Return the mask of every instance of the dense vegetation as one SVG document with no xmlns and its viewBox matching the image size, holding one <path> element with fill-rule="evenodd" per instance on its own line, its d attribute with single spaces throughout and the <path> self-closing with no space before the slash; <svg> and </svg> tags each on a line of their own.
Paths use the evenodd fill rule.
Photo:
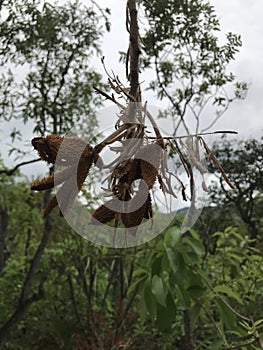
<svg viewBox="0 0 263 350">
<path fill-rule="evenodd" d="M 53 349 L 176 349 L 180 350 L 263 349 L 263 291 L 262 190 L 263 140 L 233 141 L 223 138 L 213 146 L 213 152 L 235 186 L 235 190 L 228 191 L 220 173 L 211 166 L 215 181 L 209 193 L 209 202 L 195 226 L 183 233 L 180 229 L 184 216 L 178 213 L 169 228 L 152 241 L 134 248 L 116 249 L 97 246 L 77 235 L 56 210 L 44 220 L 41 213 L 51 195 L 51 190 L 42 193 L 32 192 L 17 167 L 9 170 L 1 160 L 0 174 L 0 349 Z M 95 112 L 101 105 L 101 98 L 93 93 L 92 86 L 103 87 L 100 74 L 89 69 L 91 55 L 100 53 L 98 44 L 104 28 L 109 29 L 108 10 L 99 9 L 92 1 L 88 9 L 79 2 L 51 4 L 47 2 L 26 0 L 14 1 L 0 1 L 1 16 L 0 33 L 0 61 L 3 74 L 0 86 L 1 118 L 10 122 L 22 120 L 33 129 L 34 137 L 48 133 L 63 134 L 74 125 L 79 134 L 92 139 L 96 123 Z M 227 65 L 234 58 L 241 44 L 240 37 L 228 33 L 225 46 L 219 46 L 215 34 L 220 28 L 214 9 L 207 1 L 190 0 L 187 6 L 185 1 L 140 1 L 141 10 L 146 16 L 148 27 L 142 40 L 144 53 L 143 69 L 154 69 L 158 82 L 149 84 L 160 99 L 167 99 L 168 109 L 161 114 L 165 117 L 174 116 L 175 135 L 182 125 L 186 132 L 190 132 L 189 117 L 194 116 L 196 133 L 210 127 L 201 124 L 201 113 L 210 101 L 216 109 L 211 125 L 219 118 L 235 99 L 243 98 L 247 88 L 245 83 L 236 82 L 233 74 L 227 71 Z M 27 150 L 21 149 L 22 131 L 16 128 L 10 133 L 13 141 L 11 152 L 18 155 L 19 163 L 28 161 Z M 15 67 L 26 70 L 21 82 L 15 80 Z M 227 85 L 234 86 L 233 96 L 229 97 L 224 93 Z M 169 55 L 163 56 L 169 46 Z"/>
</svg>

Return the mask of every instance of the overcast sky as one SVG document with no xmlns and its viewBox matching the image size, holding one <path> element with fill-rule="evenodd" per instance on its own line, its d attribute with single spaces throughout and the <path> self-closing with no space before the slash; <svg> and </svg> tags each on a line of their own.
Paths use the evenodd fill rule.
<svg viewBox="0 0 263 350">
<path fill-rule="evenodd" d="M 211 0 L 220 19 L 221 28 L 223 34 L 230 32 L 241 35 L 243 44 L 235 60 L 229 67 L 236 76 L 239 81 L 245 81 L 251 84 L 249 90 L 246 100 L 235 102 L 224 115 L 220 121 L 216 124 L 215 129 L 229 129 L 238 131 L 241 138 L 246 137 L 258 137 L 262 134 L 263 126 L 263 100 L 262 96 L 263 90 L 263 41 L 262 37 L 263 29 L 263 0 Z M 112 29 L 110 33 L 106 33 L 103 45 L 103 52 L 106 58 L 106 65 L 124 80 L 124 67 L 118 62 L 120 50 L 125 51 L 127 47 L 128 43 L 127 33 L 123 30 L 125 19 L 125 0 L 102 0 L 98 2 L 103 6 L 108 7 L 112 10 L 111 20 L 112 24 Z M 150 104 L 156 105 L 156 101 L 153 96 L 147 94 L 146 98 Z M 147 77 L 141 76 L 142 81 Z"/>
</svg>

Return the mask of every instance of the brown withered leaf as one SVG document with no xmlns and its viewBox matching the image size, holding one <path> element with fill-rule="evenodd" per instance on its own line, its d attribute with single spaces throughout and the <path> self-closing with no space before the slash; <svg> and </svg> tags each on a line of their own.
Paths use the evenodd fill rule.
<svg viewBox="0 0 263 350">
<path fill-rule="evenodd" d="M 139 150 L 136 155 L 136 157 L 140 159 L 141 173 L 142 178 L 146 183 L 149 189 L 152 189 L 157 178 L 162 159 L 162 152 L 163 152 L 162 148 L 158 145 L 154 143 L 153 143 L 146 145 Z"/>
<path fill-rule="evenodd" d="M 72 168 L 70 167 L 69 167 L 62 169 L 55 173 L 53 173 L 49 176 L 44 178 L 35 180 L 31 185 L 31 189 L 33 190 L 40 191 L 46 190 L 52 188 L 56 185 L 60 185 L 63 182 L 69 177 L 72 172 Z"/>
<path fill-rule="evenodd" d="M 140 225 L 143 219 L 144 218 L 148 218 L 152 216 L 152 212 L 151 199 L 150 195 L 148 192 L 148 188 L 142 184 L 140 189 L 132 198 L 128 203 L 128 207 L 130 211 L 121 214 L 121 219 L 125 228 L 133 228 L 133 230 L 129 230 L 129 233 L 136 234 L 138 226 Z M 146 196 L 146 201 L 145 199 Z M 135 210 L 133 209 L 136 208 Z"/>
<path fill-rule="evenodd" d="M 219 163 L 217 159 L 206 143 L 203 138 L 200 137 L 201 140 L 207 153 L 209 160 L 211 160 L 221 173 L 226 182 L 230 187 L 230 188 L 235 189 L 235 186 L 232 184 L 220 163 Z"/>
<path fill-rule="evenodd" d="M 91 221 L 90 223 L 95 225 L 99 222 L 103 224 L 105 224 L 111 221 L 115 218 L 115 212 L 103 204 L 93 212 Z"/>
<path fill-rule="evenodd" d="M 152 189 L 157 178 L 158 174 L 158 170 L 151 164 L 144 160 L 141 160 L 141 171 L 143 180 L 145 181 L 149 189 Z"/>
<path fill-rule="evenodd" d="M 73 137 L 63 137 L 56 135 L 49 135 L 45 137 L 33 138 L 32 143 L 33 145 L 38 152 L 41 158 L 49 163 L 61 165 L 68 165 L 48 177 L 34 181 L 30 187 L 34 190 L 42 190 L 49 189 L 59 184 L 63 183 L 57 194 L 57 198 L 55 197 L 51 199 L 44 213 L 44 216 L 48 215 L 59 202 L 62 215 L 66 214 L 68 210 L 72 205 L 80 190 L 88 174 L 92 163 L 99 158 L 94 152 L 92 147 L 83 140 Z"/>
<path fill-rule="evenodd" d="M 59 149 L 64 139 L 65 138 L 58 135 L 49 135 L 45 137 L 41 137 L 33 138 L 31 142 L 32 142 L 33 147 L 37 150 L 40 157 L 43 160 L 50 164 L 54 164 L 56 160 L 56 157 Z"/>
<path fill-rule="evenodd" d="M 63 184 L 59 190 L 57 196 L 59 203 L 60 208 L 62 215 L 66 215 L 69 209 L 72 205 L 78 194 L 88 174 L 93 161 L 92 157 L 85 159 L 81 159 L 77 167 L 72 167 L 72 173 Z"/>
<path fill-rule="evenodd" d="M 40 179 L 38 179 L 31 183 L 31 190 L 40 191 L 41 191 L 53 188 L 54 186 L 54 174 L 51 174 L 50 176 Z"/>
<path fill-rule="evenodd" d="M 82 157 L 89 157 L 92 152 L 93 152 L 93 148 L 83 140 L 76 137 L 64 137 L 57 135 L 52 134 L 44 137 L 38 137 L 33 139 L 32 142 L 33 147 L 38 151 L 40 157 L 45 161 L 50 164 L 55 164 L 55 161 L 59 165 L 68 165 L 73 163 L 77 161 Z"/>
<path fill-rule="evenodd" d="M 113 171 L 112 176 L 113 184 L 114 184 L 118 181 L 123 184 L 126 183 L 130 186 L 134 180 L 142 178 L 141 177 L 140 164 L 140 160 L 138 159 L 128 159 L 118 164 Z"/>
<path fill-rule="evenodd" d="M 74 137 L 65 137 L 57 155 L 57 159 L 56 162 L 63 165 L 66 164 L 66 165 L 71 164 L 75 164 L 77 163 L 79 159 L 88 161 L 89 162 L 92 157 L 92 161 L 98 161 L 96 160 L 100 157 L 94 157 L 93 147 L 85 142 L 84 140 Z"/>
<path fill-rule="evenodd" d="M 126 175 L 121 178 L 120 179 L 120 183 L 127 183 L 130 187 L 134 181 L 140 179 L 141 177 L 140 159 L 131 159 L 128 166 Z"/>
<path fill-rule="evenodd" d="M 145 219 L 149 219 L 153 217 L 153 215 L 152 202 L 150 193 L 148 194 L 147 203 L 146 210 L 144 216 Z"/>
</svg>

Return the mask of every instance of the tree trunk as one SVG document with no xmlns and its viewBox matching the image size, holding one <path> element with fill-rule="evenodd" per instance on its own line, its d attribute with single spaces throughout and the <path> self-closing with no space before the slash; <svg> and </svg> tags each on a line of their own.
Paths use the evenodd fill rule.
<svg viewBox="0 0 263 350">
<path fill-rule="evenodd" d="M 6 232 L 8 225 L 8 220 L 9 218 L 8 213 L 6 209 L 0 207 L 0 275 L 4 267 L 6 259 L 6 249 L 5 238 Z"/>
<path fill-rule="evenodd" d="M 0 329 L 0 347 L 6 339 L 15 328 L 22 319 L 25 313 L 28 309 L 32 303 L 40 299 L 41 295 L 40 293 L 32 295 L 30 295 L 34 278 L 42 256 L 47 245 L 51 232 L 51 224 L 49 216 L 45 221 L 44 230 L 42 238 L 37 250 L 33 258 L 23 285 L 19 301 L 16 309 L 13 314 L 9 319 Z M 44 197 L 44 201 L 45 205 L 49 200 L 51 191 L 46 191 Z"/>
</svg>

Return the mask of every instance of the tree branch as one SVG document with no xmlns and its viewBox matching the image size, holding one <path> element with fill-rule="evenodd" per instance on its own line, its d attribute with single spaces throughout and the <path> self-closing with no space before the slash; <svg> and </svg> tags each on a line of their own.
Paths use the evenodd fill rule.
<svg viewBox="0 0 263 350">
<path fill-rule="evenodd" d="M 130 90 L 129 95 L 133 97 L 135 101 L 140 102 L 139 83 L 139 59 L 141 52 L 139 42 L 139 37 L 138 16 L 138 12 L 136 6 L 136 0 L 128 0 L 127 5 L 129 18 L 130 28 L 129 26 L 130 36 L 129 54 L 130 56 L 130 70 L 129 74 L 130 86 Z"/>
<path fill-rule="evenodd" d="M 35 159 L 33 160 L 27 161 L 17 164 L 14 168 L 10 169 L 0 170 L 0 174 L 6 174 L 8 176 L 12 176 L 16 171 L 18 169 L 22 166 L 37 162 L 41 160 L 41 158 L 37 158 L 39 159 Z"/>
</svg>

